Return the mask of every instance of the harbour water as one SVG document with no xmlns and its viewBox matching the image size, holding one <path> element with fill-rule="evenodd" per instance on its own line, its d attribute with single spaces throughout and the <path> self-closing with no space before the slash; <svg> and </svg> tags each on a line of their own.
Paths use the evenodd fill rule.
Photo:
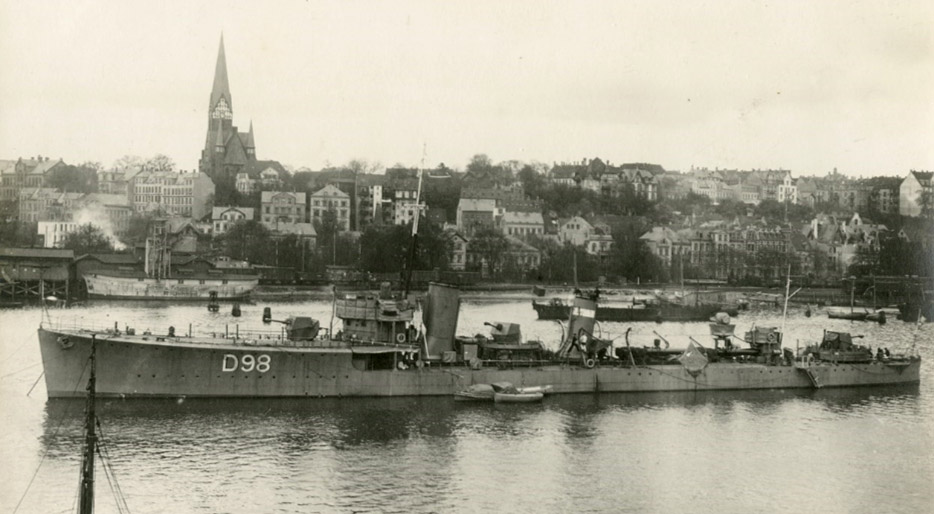
<svg viewBox="0 0 934 514">
<path fill-rule="evenodd" d="M 448 398 L 252 400 L 105 400 L 99 406 L 105 452 L 132 513 L 188 512 L 704 512 L 931 512 L 934 498 L 934 324 L 919 327 L 893 320 L 884 326 L 828 319 L 822 310 L 809 319 L 796 309 L 787 320 L 785 347 L 819 339 L 823 328 L 866 335 L 864 343 L 907 352 L 915 342 L 924 360 L 919 386 L 845 389 L 658 394 L 556 395 L 539 405 L 460 404 Z M 77 490 L 84 404 L 81 400 L 46 400 L 35 330 L 45 314 L 40 308 L 0 311 L 0 458 L 6 472 L 0 487 L 0 512 L 56 513 L 73 510 Z M 202 304 L 165 305 L 98 302 L 48 313 L 68 322 L 164 331 L 172 324 L 178 333 L 259 328 L 263 304 L 243 306 L 243 317 L 230 317 L 229 306 L 210 314 Z M 464 303 L 458 334 L 486 333 L 485 321 L 521 322 L 525 337 L 540 339 L 554 349 L 562 331 L 557 323 L 536 321 L 530 302 L 492 296 Z M 603 337 L 620 337 L 631 325 L 633 345 L 651 345 L 655 330 L 679 347 L 687 344 L 689 334 L 706 344 L 706 323 L 602 323 Z M 270 303 L 276 320 L 291 314 L 309 314 L 329 326 L 330 302 Z M 779 310 L 745 313 L 735 320 L 738 332 L 757 325 L 781 326 Z M 106 475 L 98 468 L 97 512 L 117 512 Z"/>
</svg>

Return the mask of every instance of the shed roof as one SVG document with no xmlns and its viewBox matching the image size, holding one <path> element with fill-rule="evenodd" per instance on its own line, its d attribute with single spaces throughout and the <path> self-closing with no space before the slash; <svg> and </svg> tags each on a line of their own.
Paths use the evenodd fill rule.
<svg viewBox="0 0 934 514">
<path fill-rule="evenodd" d="M 64 259 L 70 260 L 74 259 L 74 251 L 70 249 L 31 248 L 0 248 L 0 257 L 31 258 Z"/>
</svg>

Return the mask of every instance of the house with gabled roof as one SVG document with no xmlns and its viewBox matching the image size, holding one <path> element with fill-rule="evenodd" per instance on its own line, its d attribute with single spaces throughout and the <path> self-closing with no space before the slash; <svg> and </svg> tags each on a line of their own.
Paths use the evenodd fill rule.
<svg viewBox="0 0 934 514">
<path fill-rule="evenodd" d="M 226 233 L 230 227 L 239 222 L 254 220 L 254 209 L 235 206 L 214 206 L 212 212 L 212 231 L 214 235 L 221 235 Z"/>
<path fill-rule="evenodd" d="M 689 244 L 681 234 L 668 227 L 662 226 L 655 226 L 648 232 L 639 237 L 643 241 L 652 253 L 667 265 L 670 265 L 674 256 L 686 253 L 690 248 Z"/>
<path fill-rule="evenodd" d="M 595 232 L 593 225 L 582 216 L 574 216 L 570 218 L 559 220 L 558 227 L 558 240 L 560 244 L 570 244 L 574 246 L 583 246 L 589 238 L 593 236 Z"/>
<path fill-rule="evenodd" d="M 911 170 L 899 186 L 899 214 L 903 216 L 917 217 L 919 216 L 934 217 L 934 182 L 934 172 Z"/>
<path fill-rule="evenodd" d="M 464 271 L 467 263 L 467 255 L 468 239 L 461 233 L 454 229 L 446 229 L 444 233 L 447 238 L 451 242 L 449 260 L 448 264 L 451 270 L 458 271 Z"/>
<path fill-rule="evenodd" d="M 21 190 L 29 188 L 43 188 L 48 182 L 49 177 L 54 170 L 65 165 L 61 159 L 53 160 L 47 157 L 38 156 L 33 158 L 10 160 L 0 160 L 0 202 L 6 202 L 15 203 L 19 198 Z"/>
</svg>

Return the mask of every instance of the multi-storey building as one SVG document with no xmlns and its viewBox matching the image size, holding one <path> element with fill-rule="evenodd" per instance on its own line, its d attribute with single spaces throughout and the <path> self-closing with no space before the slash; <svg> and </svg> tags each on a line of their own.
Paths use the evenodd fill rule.
<svg viewBox="0 0 934 514">
<path fill-rule="evenodd" d="M 41 221 L 37 223 L 37 231 L 42 242 L 42 246 L 46 248 L 52 248 L 61 247 L 64 242 L 67 235 L 76 231 L 80 225 L 77 221 L 63 221 Z"/>
<path fill-rule="evenodd" d="M 879 177 L 869 180 L 867 187 L 870 191 L 869 201 L 871 206 L 880 213 L 887 214 L 894 214 L 899 212 L 899 188 L 901 180 L 894 177 Z"/>
<path fill-rule="evenodd" d="M 329 184 L 310 195 L 311 207 L 311 218 L 313 222 L 322 218 L 325 212 L 333 211 L 340 231 L 350 231 L 350 195 L 342 191 L 334 185 Z"/>
<path fill-rule="evenodd" d="M 525 199 L 521 192 L 513 190 L 493 189 L 463 189 L 457 208 L 456 225 L 461 232 L 469 237 L 482 228 L 491 228 L 501 231 L 508 236 L 525 238 L 544 235 L 545 229 L 541 202 Z"/>
<path fill-rule="evenodd" d="M 808 240 L 812 241 L 822 263 L 819 267 L 824 273 L 828 272 L 839 277 L 847 272 L 849 266 L 854 263 L 857 255 L 863 249 L 876 252 L 880 249 L 882 234 L 888 230 L 886 226 L 871 223 L 864 221 L 857 212 L 848 219 L 830 215 L 820 214 L 802 228 L 801 232 Z"/>
<path fill-rule="evenodd" d="M 658 200 L 658 182 L 654 173 L 648 168 L 653 167 L 661 168 L 656 165 L 645 165 L 637 163 L 635 164 L 625 164 L 620 167 L 608 166 L 601 180 L 601 188 L 604 193 L 614 197 L 620 196 L 625 188 L 630 188 L 635 195 L 650 201 Z"/>
<path fill-rule="evenodd" d="M 638 196 L 654 202 L 658 197 L 658 182 L 654 173 L 665 171 L 658 165 L 639 163 L 624 164 L 617 167 L 598 158 L 584 159 L 578 164 L 554 164 L 548 174 L 548 178 L 552 183 L 578 187 L 614 197 L 619 197 L 628 186 Z"/>
<path fill-rule="evenodd" d="M 459 230 L 469 238 L 479 230 L 484 229 L 490 229 L 498 227 L 499 220 L 501 216 L 501 209 L 497 207 L 497 203 L 495 199 L 485 198 L 467 198 L 461 197 L 458 203 L 456 218 L 456 225 Z"/>
<path fill-rule="evenodd" d="M 53 220 L 62 220 L 66 218 L 68 212 L 72 210 L 80 197 L 84 196 L 80 193 L 68 193 L 52 188 L 24 188 L 19 191 L 18 212 L 20 221 L 29 222 L 35 222 Z"/>
<path fill-rule="evenodd" d="M 6 160 L 0 161 L 0 202 L 17 202 L 20 196 L 20 191 L 27 189 L 43 188 L 46 184 L 50 173 L 57 168 L 65 165 L 61 159 L 53 160 L 47 157 L 38 156 L 30 159 L 20 158 L 16 161 Z"/>
<path fill-rule="evenodd" d="M 640 240 L 644 241 L 650 251 L 666 265 L 671 265 L 674 257 L 686 254 L 690 248 L 690 243 L 676 231 L 668 227 L 659 226 L 653 228 L 641 236 Z"/>
<path fill-rule="evenodd" d="M 575 216 L 570 218 L 558 221 L 558 241 L 562 244 L 570 244 L 574 246 L 582 246 L 596 233 L 593 225 L 584 218 L 580 216 Z"/>
<path fill-rule="evenodd" d="M 534 247 L 515 237 L 506 236 L 506 247 L 501 256 L 499 262 L 491 263 L 486 260 L 488 256 L 467 244 L 465 255 L 466 264 L 465 269 L 480 272 L 486 274 L 491 273 L 497 273 L 508 270 L 514 273 L 527 272 L 538 268 L 541 263 L 541 252 Z"/>
<path fill-rule="evenodd" d="M 784 203 L 798 204 L 798 192 L 795 181 L 792 177 L 790 172 L 786 170 L 783 170 L 783 175 L 781 179 L 781 183 L 778 186 L 777 201 Z"/>
<path fill-rule="evenodd" d="M 356 183 L 356 201 L 351 197 L 354 208 L 352 214 L 355 214 L 355 230 L 362 230 L 370 224 L 382 224 L 386 221 L 384 212 L 388 212 L 389 199 L 384 197 L 384 176 L 378 175 L 359 174 Z"/>
<path fill-rule="evenodd" d="M 287 224 L 292 223 L 303 223 L 308 222 L 306 206 L 306 193 L 302 192 L 268 191 L 262 191 L 261 196 L 260 219 L 263 223 L 268 223 L 272 224 L 279 223 Z"/>
<path fill-rule="evenodd" d="M 720 220 L 701 223 L 696 226 L 676 230 L 668 227 L 654 227 L 640 237 L 649 249 L 665 265 L 689 270 L 700 277 L 724 280 L 751 277 L 774 280 L 784 275 L 783 266 L 788 264 L 787 253 L 791 248 L 789 235 L 781 227 L 764 225 L 759 222 L 742 222 L 738 220 L 728 222 Z"/>
<path fill-rule="evenodd" d="M 451 243 L 450 252 L 449 269 L 456 271 L 464 271 L 467 263 L 467 252 L 468 240 L 461 234 L 455 230 L 447 230 L 446 234 Z"/>
<path fill-rule="evenodd" d="M 818 189 L 817 184 L 814 178 L 806 177 L 798 178 L 797 184 L 798 198 L 798 203 L 809 207 L 813 207 L 818 203 L 819 199 L 817 191 Z"/>
<path fill-rule="evenodd" d="M 141 171 L 129 179 L 127 185 L 127 194 L 135 212 L 155 212 L 167 215 L 192 218 L 200 220 L 208 214 L 207 203 L 216 190 L 214 184 L 206 174 L 198 172 Z"/>
<path fill-rule="evenodd" d="M 126 233 L 129 228 L 129 222 L 133 211 L 126 196 L 118 194 L 94 193 L 89 193 L 82 196 L 77 200 L 69 217 L 81 223 L 91 223 L 97 225 L 104 230 L 106 234 L 121 235 Z"/>
<path fill-rule="evenodd" d="M 115 244 L 119 245 L 118 236 L 126 233 L 132 211 L 125 196 L 99 193 L 61 193 L 56 190 L 47 190 L 37 189 L 35 194 L 23 199 L 20 206 L 31 210 L 27 215 L 31 221 L 37 221 L 38 234 L 42 237 L 43 245 L 50 248 L 60 246 L 65 237 L 82 225 L 90 224 L 96 227 Z M 49 191 L 56 191 L 56 194 L 48 194 Z M 52 198 L 51 204 L 47 201 Z"/>
<path fill-rule="evenodd" d="M 392 205 L 393 213 L 393 223 L 397 225 L 404 225 L 413 222 L 415 214 L 419 209 L 424 209 L 424 203 L 419 207 L 418 190 L 418 183 L 417 179 L 394 180 L 393 189 Z"/>
<path fill-rule="evenodd" d="M 134 171 L 113 169 L 114 170 L 101 170 L 97 172 L 98 192 L 108 194 L 114 194 L 126 196 L 128 191 L 127 175 L 133 176 L 140 170 L 132 170 Z"/>
<path fill-rule="evenodd" d="M 912 169 L 901 183 L 899 189 L 899 213 L 903 216 L 917 217 L 922 216 L 927 217 L 934 216 L 934 172 L 916 171 Z"/>
<path fill-rule="evenodd" d="M 277 161 L 264 161 L 252 160 L 244 165 L 236 174 L 234 186 L 242 194 L 251 194 L 258 190 L 276 190 L 281 189 L 282 183 L 282 177 L 286 173 L 284 167 Z"/>
<path fill-rule="evenodd" d="M 544 221 L 541 211 L 518 211 L 506 210 L 503 214 L 502 221 L 504 233 L 508 236 L 512 236 L 522 239 L 527 239 L 531 237 L 542 237 L 544 234 Z"/>
</svg>

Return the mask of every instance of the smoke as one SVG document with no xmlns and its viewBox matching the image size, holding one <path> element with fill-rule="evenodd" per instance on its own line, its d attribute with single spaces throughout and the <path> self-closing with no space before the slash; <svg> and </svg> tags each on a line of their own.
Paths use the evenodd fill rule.
<svg viewBox="0 0 934 514">
<path fill-rule="evenodd" d="M 115 250 L 124 250 L 126 247 L 115 234 L 114 228 L 112 222 L 103 205 L 96 203 L 90 203 L 83 206 L 73 214 L 73 221 L 79 225 L 90 224 L 96 227 L 106 236 L 113 246 Z"/>
</svg>

